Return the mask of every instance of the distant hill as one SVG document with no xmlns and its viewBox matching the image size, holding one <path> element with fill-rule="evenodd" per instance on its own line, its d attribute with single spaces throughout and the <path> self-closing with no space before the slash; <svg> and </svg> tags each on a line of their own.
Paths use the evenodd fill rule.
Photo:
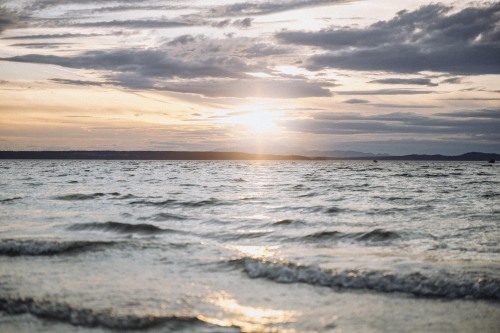
<svg viewBox="0 0 500 333">
<path fill-rule="evenodd" d="M 185 151 L 0 151 L 0 159 L 62 159 L 66 160 L 71 159 L 94 160 L 311 160 L 311 158 L 297 155 L 252 154 L 235 152 L 207 152 Z"/>
<path fill-rule="evenodd" d="M 344 156 L 335 155 L 334 152 L 340 151 L 330 151 L 328 155 L 319 156 L 314 152 L 311 156 L 291 155 L 253 154 L 249 153 L 233 152 L 221 152 L 171 151 L 0 151 L 0 159 L 57 159 L 68 160 L 72 159 L 91 160 L 375 160 L 384 160 L 388 161 L 393 160 L 420 161 L 488 161 L 492 159 L 500 162 L 500 154 L 476 152 L 471 152 L 456 156 L 436 155 L 407 155 L 401 156 L 379 155 L 364 153 L 360 156 L 348 156 L 352 153 L 360 153 L 356 152 L 342 151 Z"/>
<path fill-rule="evenodd" d="M 376 157 L 391 156 L 387 154 L 378 154 L 368 153 L 356 151 L 330 150 L 332 151 L 310 150 L 312 151 L 301 151 L 296 154 L 309 157 L 317 157 L 340 158 L 346 158 L 361 157 L 374 158 Z"/>
<path fill-rule="evenodd" d="M 470 152 L 465 154 L 454 156 L 438 155 L 420 155 L 416 154 L 399 156 L 380 156 L 375 159 L 379 160 L 396 160 L 419 161 L 487 161 L 492 160 L 500 161 L 500 154 L 490 153 L 474 152 Z M 355 159 L 362 160 L 373 159 L 367 157 L 353 158 Z"/>
</svg>

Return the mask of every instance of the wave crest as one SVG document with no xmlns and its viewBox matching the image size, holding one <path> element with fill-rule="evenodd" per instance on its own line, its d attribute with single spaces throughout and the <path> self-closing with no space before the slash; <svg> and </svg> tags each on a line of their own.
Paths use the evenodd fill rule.
<svg viewBox="0 0 500 333">
<path fill-rule="evenodd" d="M 0 243 L 0 255 L 13 256 L 31 256 L 54 255 L 72 253 L 100 248 L 104 246 L 109 246 L 115 244 L 115 242 L 93 241 L 67 241 L 59 242 L 61 241 L 38 240 L 5 240 Z"/>
<path fill-rule="evenodd" d="M 88 223 L 74 224 L 68 227 L 68 230 L 77 231 L 101 231 L 112 232 L 122 234 L 132 234 L 136 233 L 141 234 L 160 234 L 164 233 L 179 232 L 172 229 L 164 229 L 151 224 L 130 224 L 126 223 L 114 222 L 113 221 L 101 223 L 100 222 Z"/>
<path fill-rule="evenodd" d="M 160 326 L 170 330 L 177 330 L 197 326 L 214 326 L 194 316 L 142 316 L 130 314 L 128 315 L 116 315 L 110 310 L 97 311 L 83 308 L 76 308 L 64 303 L 58 303 L 47 300 L 40 300 L 33 298 L 20 298 L 9 297 L 5 298 L 0 298 L 0 310 L 12 315 L 25 314 L 30 314 L 37 317 L 46 319 L 55 320 L 76 326 L 91 327 L 99 327 L 122 330 L 147 329 Z"/>
<path fill-rule="evenodd" d="M 296 240 L 303 241 L 318 241 L 322 242 L 327 241 L 332 241 L 349 240 L 369 242 L 386 242 L 401 238 L 401 235 L 398 233 L 393 231 L 389 231 L 382 229 L 375 229 L 368 232 L 345 233 L 337 231 L 323 231 L 307 235 L 302 237 L 296 238 Z"/>
<path fill-rule="evenodd" d="M 455 298 L 500 299 L 500 281 L 489 278 L 460 277 L 448 275 L 442 276 L 427 276 L 419 272 L 402 275 L 381 271 L 342 270 L 334 271 L 300 265 L 288 262 L 272 262 L 264 261 L 253 258 L 244 258 L 232 262 L 241 266 L 250 278 L 264 278 L 281 283 L 307 283 L 307 284 L 345 289 L 364 289 L 382 292 L 399 292 L 428 297 Z"/>
</svg>

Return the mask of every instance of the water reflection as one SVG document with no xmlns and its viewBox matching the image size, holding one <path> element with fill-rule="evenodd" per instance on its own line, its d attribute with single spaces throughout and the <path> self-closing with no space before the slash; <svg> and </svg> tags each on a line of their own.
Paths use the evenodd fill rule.
<svg viewBox="0 0 500 333">
<path fill-rule="evenodd" d="M 239 327 L 244 332 L 272 332 L 295 333 L 296 329 L 286 328 L 287 324 L 295 322 L 299 314 L 294 311 L 279 310 L 269 308 L 248 306 L 239 304 L 238 301 L 229 294 L 225 292 L 221 292 L 212 295 L 207 298 L 208 302 L 215 305 L 223 311 L 220 318 L 209 318 L 200 316 L 201 320 L 224 327 L 235 326 Z"/>
<path fill-rule="evenodd" d="M 280 247 L 278 246 L 245 246 L 235 245 L 231 245 L 227 247 L 231 248 L 229 249 L 235 250 L 246 256 L 257 258 L 265 258 L 274 257 L 276 250 Z"/>
</svg>

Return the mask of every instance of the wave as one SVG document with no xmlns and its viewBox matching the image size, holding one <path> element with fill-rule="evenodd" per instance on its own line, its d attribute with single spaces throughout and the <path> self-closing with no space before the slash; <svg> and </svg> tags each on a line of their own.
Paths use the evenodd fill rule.
<svg viewBox="0 0 500 333">
<path fill-rule="evenodd" d="M 2 199 L 1 198 L 0 203 L 10 203 L 10 202 L 22 199 L 22 197 L 12 197 L 14 198 L 10 198 Z"/>
<path fill-rule="evenodd" d="M 47 240 L 16 240 L 12 239 L 10 240 L 3 240 L 0 244 L 0 255 L 13 256 L 32 256 L 55 255 L 72 253 L 96 249 L 100 248 L 104 246 L 109 246 L 115 244 L 115 242 L 95 241 L 62 241 L 64 242 Z"/>
<path fill-rule="evenodd" d="M 58 196 L 55 196 L 54 199 L 59 200 L 73 201 L 84 200 L 89 200 L 94 199 L 105 196 L 105 194 L 103 193 L 96 193 L 86 194 L 76 193 L 74 194 L 70 194 Z"/>
<path fill-rule="evenodd" d="M 98 192 L 94 193 L 79 193 L 67 194 L 53 197 L 55 198 L 53 199 L 60 200 L 73 201 L 86 200 L 90 200 L 100 198 L 106 196 L 110 196 L 117 197 L 121 196 L 121 194 L 117 192 L 105 193 Z M 122 197 L 126 199 L 127 196 Z"/>
<path fill-rule="evenodd" d="M 483 194 L 480 196 L 483 198 L 494 198 L 500 196 L 500 193 L 498 192 L 487 192 Z"/>
<path fill-rule="evenodd" d="M 206 328 L 216 329 L 220 332 L 231 329 L 218 326 L 207 322 L 196 316 L 168 316 L 148 315 L 142 316 L 134 314 L 120 315 L 116 315 L 111 309 L 105 310 L 95 310 L 84 308 L 77 308 L 65 303 L 60 303 L 42 299 L 18 297 L 0 297 L 0 310 L 8 314 L 13 315 L 29 314 L 39 318 L 53 320 L 73 325 L 93 328 L 97 327 L 120 330 L 131 330 L 148 329 L 156 327 L 160 327 L 170 331 Z M 232 332 L 237 327 L 232 326 Z M 236 330 L 240 333 L 240 328 Z"/>
<path fill-rule="evenodd" d="M 191 208 L 197 208 L 207 206 L 213 206 L 226 205 L 230 204 L 229 202 L 213 198 L 209 198 L 211 199 L 196 201 L 178 201 L 173 199 L 169 199 L 161 201 L 138 200 L 129 203 L 132 205 L 140 205 L 160 207 L 172 207 L 177 206 Z"/>
<path fill-rule="evenodd" d="M 136 233 L 141 234 L 156 234 L 178 232 L 180 232 L 172 229 L 164 229 L 151 224 L 130 224 L 110 221 L 102 223 L 100 222 L 88 223 L 74 224 L 68 227 L 68 230 L 77 231 L 101 231 L 118 233 L 123 234 L 132 234 Z"/>
<path fill-rule="evenodd" d="M 149 217 L 144 217 L 139 219 L 142 220 L 150 220 L 162 222 L 162 221 L 177 220 L 185 220 L 186 218 L 185 216 L 176 214 L 166 213 L 157 213 L 159 214 L 155 214 Z"/>
<path fill-rule="evenodd" d="M 429 178 L 445 178 L 451 176 L 448 174 L 438 174 L 428 173 L 430 174 L 425 174 L 424 177 Z"/>
<path fill-rule="evenodd" d="M 176 200 L 170 199 L 166 199 L 168 200 L 160 201 L 138 200 L 130 202 L 129 204 L 134 205 L 143 205 L 147 206 L 164 207 L 170 206 L 176 203 Z"/>
<path fill-rule="evenodd" d="M 399 233 L 392 231 L 388 231 L 381 229 L 374 229 L 374 230 L 367 232 L 345 233 L 337 231 L 324 231 L 306 235 L 301 237 L 295 238 L 295 240 L 304 241 L 329 241 L 350 240 L 370 242 L 385 242 L 390 241 L 401 238 L 401 236 Z"/>
<path fill-rule="evenodd" d="M 281 225 L 293 225 L 304 224 L 304 222 L 300 220 L 288 219 L 284 219 L 272 223 L 272 225 L 278 226 Z"/>
<path fill-rule="evenodd" d="M 361 289 L 382 292 L 400 292 L 425 297 L 449 298 L 500 299 L 500 280 L 490 278 L 457 276 L 441 273 L 437 276 L 428 276 L 418 272 L 406 274 L 398 274 L 382 271 L 342 270 L 323 270 L 318 268 L 300 265 L 288 262 L 271 262 L 248 257 L 231 261 L 232 265 L 242 266 L 245 273 L 251 278 L 265 278 L 280 283 L 304 283 L 313 285 L 344 289 Z"/>
</svg>

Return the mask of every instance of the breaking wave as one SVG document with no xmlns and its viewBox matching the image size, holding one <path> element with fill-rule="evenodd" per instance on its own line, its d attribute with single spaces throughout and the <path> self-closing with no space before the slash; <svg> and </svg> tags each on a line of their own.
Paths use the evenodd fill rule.
<svg viewBox="0 0 500 333">
<path fill-rule="evenodd" d="M 141 234 L 159 234 L 166 233 L 179 232 L 172 229 L 164 229 L 151 224 L 131 224 L 116 222 L 108 221 L 110 222 L 99 223 L 101 222 L 88 223 L 74 224 L 68 227 L 68 230 L 77 231 L 99 231 L 112 232 L 122 234 L 132 234 L 136 233 Z"/>
<path fill-rule="evenodd" d="M 110 246 L 115 244 L 115 242 L 95 241 L 62 241 L 64 242 L 45 240 L 15 240 L 5 240 L 0 243 L 0 255 L 13 256 L 33 256 L 54 255 L 72 253 L 96 249 L 106 246 Z"/>
<path fill-rule="evenodd" d="M 337 231 L 324 231 L 306 235 L 302 237 L 295 238 L 295 240 L 304 241 L 318 241 L 322 242 L 327 241 L 332 241 L 349 240 L 369 242 L 385 242 L 390 241 L 401 238 L 400 234 L 396 232 L 383 230 L 384 229 L 374 229 L 374 230 L 367 232 L 345 233 Z"/>
<path fill-rule="evenodd" d="M 7 297 L 0 299 L 0 310 L 12 315 L 29 314 L 39 318 L 55 320 L 76 326 L 91 327 L 98 327 L 121 330 L 147 329 L 155 327 L 161 327 L 170 331 L 193 328 L 197 326 L 203 326 L 216 328 L 220 331 L 224 331 L 224 328 L 206 322 L 195 316 L 166 316 L 150 315 L 142 316 L 133 314 L 123 315 L 117 315 L 111 310 L 103 310 L 99 311 L 83 308 L 76 308 L 64 303 L 58 303 L 47 300 L 31 298 Z"/>
<path fill-rule="evenodd" d="M 242 267 L 250 278 L 264 278 L 281 283 L 301 283 L 343 289 L 362 289 L 380 292 L 400 292 L 425 297 L 453 298 L 500 299 L 500 280 L 489 278 L 465 277 L 459 277 L 448 274 L 440 273 L 442 276 L 427 276 L 418 272 L 401 275 L 383 271 L 339 270 L 323 270 L 319 268 L 304 266 L 288 262 L 272 262 L 260 260 L 253 258 L 242 258 L 230 262 Z"/>
</svg>

